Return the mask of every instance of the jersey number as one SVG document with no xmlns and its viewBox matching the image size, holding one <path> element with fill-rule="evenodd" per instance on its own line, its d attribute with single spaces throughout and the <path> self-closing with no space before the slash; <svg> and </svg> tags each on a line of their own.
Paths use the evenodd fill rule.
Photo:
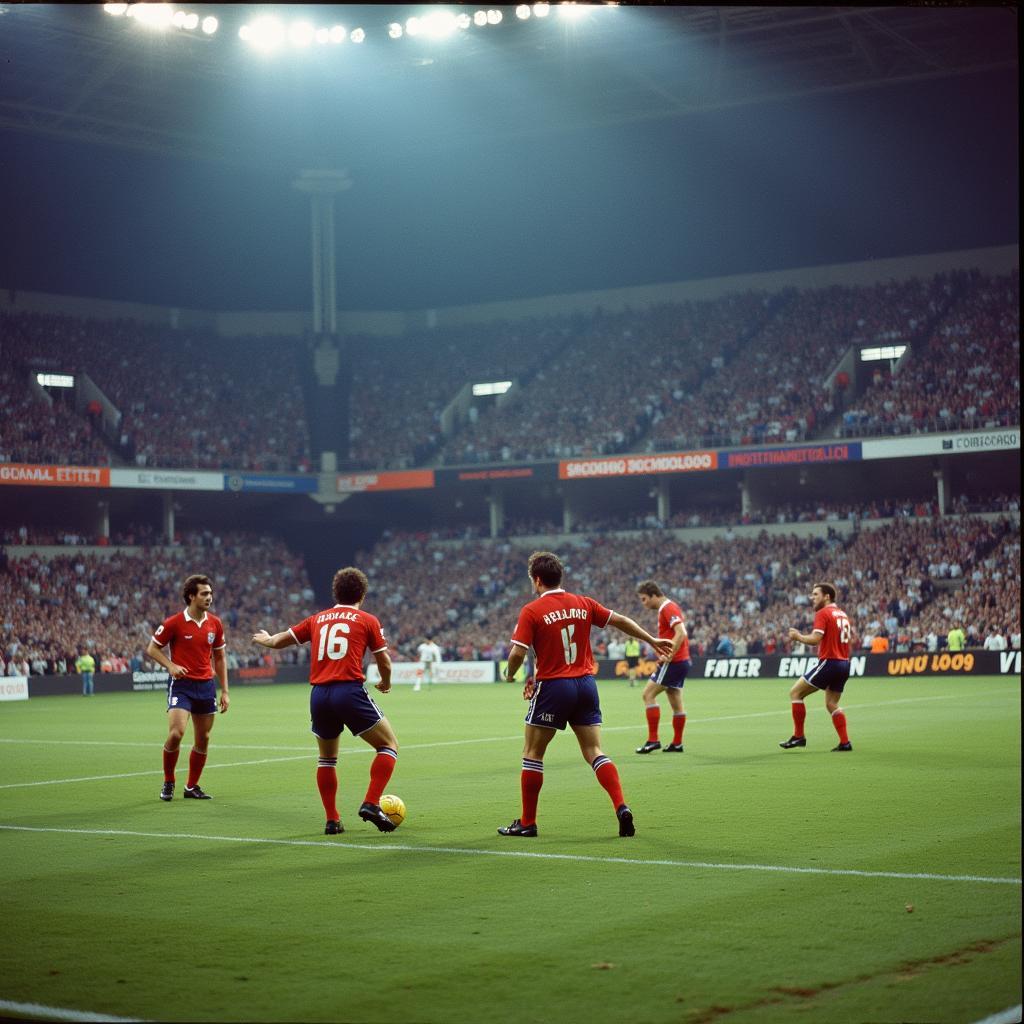
<svg viewBox="0 0 1024 1024">
<path fill-rule="evenodd" d="M 317 659 L 322 660 L 326 657 L 331 660 L 342 660 L 348 652 L 348 639 L 343 635 L 351 632 L 348 623 L 340 622 L 333 624 L 327 629 L 321 631 Z"/>
<path fill-rule="evenodd" d="M 571 666 L 575 663 L 577 655 L 577 645 L 572 639 L 575 628 L 575 624 L 571 624 L 561 629 L 561 634 L 566 664 Z"/>
<path fill-rule="evenodd" d="M 837 617 L 836 621 L 839 628 L 840 638 L 840 642 L 844 644 L 849 644 L 851 636 L 851 627 L 848 618 L 844 617 Z"/>
</svg>

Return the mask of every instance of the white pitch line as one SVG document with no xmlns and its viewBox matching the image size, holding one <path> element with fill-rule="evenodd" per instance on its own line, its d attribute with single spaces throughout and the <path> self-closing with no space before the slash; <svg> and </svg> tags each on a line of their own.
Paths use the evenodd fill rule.
<svg viewBox="0 0 1024 1024">
<path fill-rule="evenodd" d="M 660 859 L 645 859 L 537 852 L 521 850 L 498 850 L 408 845 L 389 843 L 358 843 L 330 840 L 293 840 L 246 836 L 242 837 L 178 833 L 158 833 L 127 830 L 36 827 L 0 824 L 0 830 L 23 832 L 193 840 L 197 841 L 382 851 L 395 851 L 472 856 L 510 857 L 573 862 L 677 867 L 710 870 L 750 871 L 924 881 L 941 881 L 1012 885 L 1021 885 L 1021 879 L 975 875 L 873 871 L 854 869 L 836 869 L 757 864 L 738 864 Z"/>
<path fill-rule="evenodd" d="M 5 1000 L 0 1000 L 0 1012 L 10 1012 L 22 1014 L 31 1017 L 38 1017 L 48 1020 L 56 1020 L 80 1022 L 123 1022 L 127 1024 L 141 1021 L 141 1018 L 127 1018 L 86 1011 L 82 1011 L 51 1007 L 33 1003 L 24 1003 Z"/>
</svg>

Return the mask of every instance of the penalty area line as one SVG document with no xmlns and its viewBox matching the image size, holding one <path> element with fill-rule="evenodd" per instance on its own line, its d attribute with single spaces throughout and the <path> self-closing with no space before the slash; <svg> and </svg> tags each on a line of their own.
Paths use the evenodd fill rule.
<svg viewBox="0 0 1024 1024">
<path fill-rule="evenodd" d="M 522 850 L 500 850 L 426 846 L 386 843 L 357 843 L 342 841 L 304 840 L 246 836 L 227 836 L 186 833 L 161 833 L 129 830 L 61 828 L 0 824 L 0 830 L 33 833 L 53 833 L 89 836 L 116 836 L 284 846 L 443 854 L 459 856 L 510 857 L 579 863 L 622 864 L 642 867 L 661 866 L 707 870 L 743 871 L 902 880 L 960 882 L 1021 886 L 1021 878 L 960 874 L 953 875 L 923 872 L 900 872 L 760 864 L 730 863 L 567 854 Z"/>
<path fill-rule="evenodd" d="M 51 1020 L 82 1022 L 136 1022 L 141 1022 L 143 1018 L 122 1017 L 87 1011 L 73 1010 L 46 1006 L 34 1003 L 24 1003 L 0 999 L 0 1012 L 8 1012 L 21 1014 L 31 1018 L 36 1017 Z"/>
</svg>

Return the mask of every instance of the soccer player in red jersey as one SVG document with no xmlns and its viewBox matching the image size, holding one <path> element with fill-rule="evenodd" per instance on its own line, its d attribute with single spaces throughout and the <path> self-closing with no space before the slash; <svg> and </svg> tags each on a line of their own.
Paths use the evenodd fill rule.
<svg viewBox="0 0 1024 1024">
<path fill-rule="evenodd" d="M 677 603 L 668 599 L 654 581 L 648 580 L 638 585 L 636 593 L 645 609 L 658 611 L 658 637 L 671 640 L 672 648 L 668 659 L 661 662 L 656 672 L 651 676 L 642 693 L 648 728 L 648 740 L 635 751 L 639 754 L 648 754 L 661 748 L 658 734 L 660 714 L 657 698 L 659 694 L 665 693 L 673 713 L 673 739 L 663 752 L 683 752 L 682 738 L 686 720 L 686 714 L 682 690 L 691 665 L 688 636 L 682 611 Z"/>
<path fill-rule="evenodd" d="M 810 597 L 815 614 L 811 634 L 803 634 L 793 627 L 788 630 L 790 640 L 818 648 L 818 660 L 814 667 L 794 684 L 790 692 L 794 731 L 790 739 L 779 743 L 785 749 L 806 746 L 804 724 L 806 716 L 805 697 L 818 690 L 825 691 L 825 702 L 840 742 L 832 752 L 852 751 L 852 746 L 848 737 L 846 716 L 839 704 L 849 674 L 852 628 L 848 615 L 835 604 L 837 590 L 831 583 L 814 583 Z"/>
<path fill-rule="evenodd" d="M 337 570 L 332 587 L 336 604 L 273 636 L 262 629 L 251 637 L 254 643 L 276 650 L 303 643 L 311 643 L 310 700 L 312 731 L 317 738 L 319 753 L 316 782 L 326 814 L 325 834 L 341 834 L 344 830 L 336 804 L 338 786 L 337 763 L 341 731 L 346 727 L 376 750 L 376 755 L 370 766 L 370 780 L 358 817 L 374 824 L 382 832 L 391 832 L 396 827 L 378 805 L 396 764 L 398 744 L 390 723 L 365 690 L 364 657 L 368 650 L 373 656 L 382 678 L 375 688 L 384 694 L 391 690 L 391 662 L 380 621 L 361 607 L 368 589 L 368 578 L 358 568 L 348 567 Z"/>
<path fill-rule="evenodd" d="M 531 646 L 535 654 L 535 682 L 524 687 L 524 698 L 531 701 L 525 720 L 525 740 L 521 776 L 522 816 L 497 832 L 504 836 L 531 837 L 537 836 L 536 811 L 543 780 L 543 755 L 556 731 L 572 726 L 583 756 L 610 797 L 617 816 L 619 836 L 632 836 L 636 833 L 632 813 L 625 801 L 616 767 L 600 748 L 600 724 L 602 720 L 590 643 L 590 630 L 610 625 L 651 645 L 662 656 L 667 656 L 672 642 L 652 637 L 632 619 L 612 611 L 591 598 L 566 592 L 561 585 L 565 570 L 557 556 L 549 552 L 534 552 L 528 560 L 528 574 L 537 598 L 523 607 L 513 634 L 505 678 L 512 682 Z"/>
<path fill-rule="evenodd" d="M 187 607 L 182 611 L 166 619 L 156 631 L 147 646 L 146 655 L 167 670 L 171 677 L 168 687 L 167 704 L 169 731 L 163 750 L 164 782 L 159 796 L 162 801 L 172 801 L 175 784 L 175 769 L 187 723 L 191 716 L 194 739 L 184 797 L 203 800 L 212 798 L 199 787 L 199 779 L 206 762 L 210 735 L 217 711 L 226 712 L 229 706 L 229 691 L 223 626 L 220 619 L 208 612 L 213 600 L 212 584 L 206 575 L 194 574 L 184 581 L 182 595 Z M 220 684 L 220 698 L 217 702 L 214 675 Z M 171 657 L 163 652 L 168 647 Z"/>
</svg>

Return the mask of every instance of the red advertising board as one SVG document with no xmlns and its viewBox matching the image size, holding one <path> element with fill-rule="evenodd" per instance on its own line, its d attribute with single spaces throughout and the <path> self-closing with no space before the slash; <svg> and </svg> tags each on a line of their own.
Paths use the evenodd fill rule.
<svg viewBox="0 0 1024 1024">
<path fill-rule="evenodd" d="M 718 453 L 714 451 L 689 451 L 685 452 L 672 452 L 638 455 L 629 455 L 583 459 L 562 460 L 559 464 L 559 479 L 606 478 L 656 474 L 712 471 L 718 469 Z"/>
<path fill-rule="evenodd" d="M 339 493 L 357 493 L 362 492 L 433 488 L 435 485 L 434 470 L 421 470 L 391 471 L 345 474 L 338 474 L 336 486 Z"/>
<path fill-rule="evenodd" d="M 88 467 L 9 463 L 0 463 L 0 485 L 54 486 L 65 487 L 108 487 L 110 483 L 110 470 L 106 467 Z"/>
</svg>

